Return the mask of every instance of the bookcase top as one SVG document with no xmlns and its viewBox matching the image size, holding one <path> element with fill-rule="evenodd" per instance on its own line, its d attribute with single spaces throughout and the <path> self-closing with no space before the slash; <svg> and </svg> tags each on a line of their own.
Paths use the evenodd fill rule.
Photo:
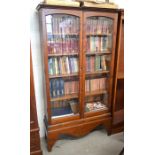
<svg viewBox="0 0 155 155">
<path fill-rule="evenodd" d="M 83 6 L 79 7 L 76 7 L 72 6 L 74 7 L 68 6 L 60 6 L 56 5 L 46 4 L 44 2 L 39 4 L 38 5 L 36 8 L 39 12 L 40 9 L 57 9 L 55 8 L 60 9 L 64 9 L 77 10 L 81 10 L 85 11 L 83 10 L 88 11 L 100 11 L 113 12 L 117 12 L 115 13 L 120 12 L 124 9 L 120 9 L 116 8 L 118 9 L 112 8 L 104 8 L 90 7 Z"/>
</svg>

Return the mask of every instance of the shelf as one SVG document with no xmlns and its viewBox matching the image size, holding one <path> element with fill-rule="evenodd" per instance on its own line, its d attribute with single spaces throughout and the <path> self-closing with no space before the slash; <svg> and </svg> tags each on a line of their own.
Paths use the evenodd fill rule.
<svg viewBox="0 0 155 155">
<path fill-rule="evenodd" d="M 106 114 L 109 115 L 110 113 L 109 109 L 107 108 L 108 109 L 103 109 L 95 110 L 87 112 L 84 113 L 84 117 L 92 117 L 102 115 L 104 114 L 105 116 Z"/>
<path fill-rule="evenodd" d="M 67 56 L 78 56 L 80 54 L 78 53 L 68 53 L 60 54 L 56 54 L 52 53 L 54 54 L 48 54 L 48 57 L 54 57 Z"/>
<path fill-rule="evenodd" d="M 80 34 L 78 33 L 65 33 L 67 34 L 61 33 L 62 34 L 56 33 L 51 33 L 53 34 L 48 34 L 48 36 L 68 36 L 66 35 L 71 36 L 78 36 Z"/>
<path fill-rule="evenodd" d="M 86 96 L 85 94 L 86 97 L 91 96 L 99 95 L 104 94 L 108 93 L 107 92 L 107 90 L 96 90 L 98 91 L 86 92 Z"/>
<path fill-rule="evenodd" d="M 112 54 L 110 51 L 109 53 L 107 49 L 106 51 L 108 52 L 88 52 L 90 53 L 86 52 L 86 56 L 93 55 L 99 55 L 108 54 Z"/>
<path fill-rule="evenodd" d="M 74 116 L 74 113 L 70 113 L 70 114 L 61 115 L 57 116 L 53 116 L 51 117 L 52 119 L 56 118 L 60 118 L 70 116 Z"/>
<path fill-rule="evenodd" d="M 62 96 L 55 98 L 51 98 L 50 102 L 51 100 L 51 102 L 58 101 L 66 100 L 71 99 L 77 98 L 80 96 L 77 94 L 67 94 L 69 95 Z M 91 96 L 99 95 L 104 94 L 108 93 L 107 92 L 107 90 L 97 90 L 99 91 L 86 92 L 86 97 Z"/>
<path fill-rule="evenodd" d="M 72 77 L 80 75 L 77 73 L 69 73 L 71 74 L 67 74 L 57 75 L 50 75 L 49 73 L 49 79 L 54 78 L 67 77 Z"/>
<path fill-rule="evenodd" d="M 87 76 L 93 75 L 104 74 L 110 73 L 110 71 L 105 71 L 101 70 L 103 71 L 90 72 L 91 73 L 87 72 L 86 73 Z"/>
<path fill-rule="evenodd" d="M 77 94 L 67 94 L 69 95 L 62 96 L 55 98 L 51 98 L 50 100 L 51 102 L 58 101 L 67 100 L 77 98 L 80 96 Z"/>
<path fill-rule="evenodd" d="M 86 34 L 86 36 L 89 36 L 87 37 L 92 36 L 111 36 L 113 34 Z"/>
<path fill-rule="evenodd" d="M 89 113 L 94 112 L 103 111 L 108 110 L 107 106 L 106 108 L 101 108 L 93 110 L 87 111 L 85 111 L 85 113 Z"/>
</svg>

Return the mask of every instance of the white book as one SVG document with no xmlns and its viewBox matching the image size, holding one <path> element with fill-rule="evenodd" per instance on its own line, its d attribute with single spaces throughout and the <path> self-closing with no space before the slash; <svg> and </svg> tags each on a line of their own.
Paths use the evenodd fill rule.
<svg viewBox="0 0 155 155">
<path fill-rule="evenodd" d="M 67 69 L 67 73 L 70 74 L 69 61 L 67 56 L 66 59 L 66 63 Z"/>
</svg>

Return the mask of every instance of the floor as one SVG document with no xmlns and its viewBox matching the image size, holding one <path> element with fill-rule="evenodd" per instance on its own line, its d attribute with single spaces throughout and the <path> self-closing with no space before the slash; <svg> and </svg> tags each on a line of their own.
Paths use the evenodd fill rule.
<svg viewBox="0 0 155 155">
<path fill-rule="evenodd" d="M 123 147 L 124 143 L 124 134 L 123 132 L 109 136 L 107 136 L 107 134 L 105 130 L 103 129 L 98 129 L 81 138 L 79 138 L 63 137 L 55 143 L 51 152 L 48 152 L 46 148 L 46 144 L 44 139 L 41 140 L 42 149 L 43 151 L 43 155 L 119 155 L 119 154 Z"/>
</svg>

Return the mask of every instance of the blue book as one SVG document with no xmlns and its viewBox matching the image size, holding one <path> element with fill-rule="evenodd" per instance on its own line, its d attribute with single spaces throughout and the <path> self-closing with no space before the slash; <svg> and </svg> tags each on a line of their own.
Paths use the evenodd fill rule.
<svg viewBox="0 0 155 155">
<path fill-rule="evenodd" d="M 72 70 L 71 57 L 69 59 L 69 63 L 70 73 L 74 72 Z"/>
<path fill-rule="evenodd" d="M 53 98 L 57 96 L 56 91 L 56 79 L 53 79 L 52 82 L 52 94 Z"/>
<path fill-rule="evenodd" d="M 61 77 L 60 80 L 59 85 L 60 95 L 63 96 L 64 94 L 64 81 Z"/>
<path fill-rule="evenodd" d="M 72 72 L 73 73 L 75 73 L 75 69 L 74 62 L 74 58 L 72 56 L 71 60 Z"/>
<path fill-rule="evenodd" d="M 60 88 L 59 87 L 60 79 L 56 79 L 55 81 L 56 83 L 55 84 L 56 88 L 55 86 L 56 93 L 56 97 L 60 96 Z"/>
<path fill-rule="evenodd" d="M 107 36 L 103 36 L 103 49 L 107 49 Z"/>
<path fill-rule="evenodd" d="M 50 83 L 50 92 L 52 98 L 53 96 L 53 80 L 51 78 Z"/>
<path fill-rule="evenodd" d="M 53 60 L 54 59 L 50 58 L 48 60 L 48 66 L 49 74 L 53 75 Z"/>
</svg>

